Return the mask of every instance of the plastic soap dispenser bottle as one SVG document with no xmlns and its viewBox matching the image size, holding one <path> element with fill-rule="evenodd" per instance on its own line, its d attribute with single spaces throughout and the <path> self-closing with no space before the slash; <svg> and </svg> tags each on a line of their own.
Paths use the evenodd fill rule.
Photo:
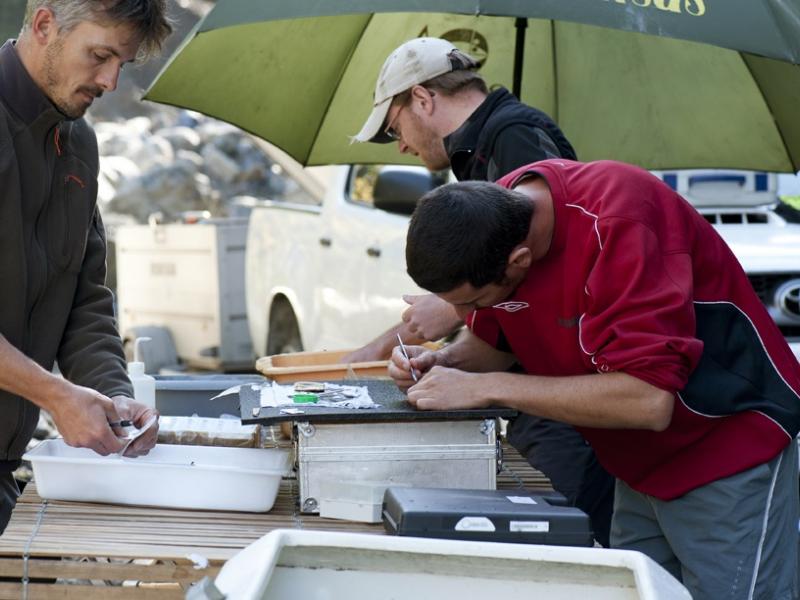
<svg viewBox="0 0 800 600">
<path fill-rule="evenodd" d="M 145 364 L 141 359 L 140 348 L 142 343 L 152 340 L 148 337 L 140 337 L 135 339 L 134 348 L 134 361 L 128 363 L 128 372 L 134 391 L 134 398 L 137 402 L 155 409 L 155 379 L 145 373 Z"/>
</svg>

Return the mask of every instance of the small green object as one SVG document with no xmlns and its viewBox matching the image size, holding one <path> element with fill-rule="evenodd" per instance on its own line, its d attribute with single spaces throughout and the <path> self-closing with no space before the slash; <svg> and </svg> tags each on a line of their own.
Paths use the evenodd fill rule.
<svg viewBox="0 0 800 600">
<path fill-rule="evenodd" d="M 318 397 L 316 394 L 306 393 L 301 393 L 299 394 L 294 394 L 292 397 L 294 403 L 315 403 L 318 401 Z"/>
</svg>

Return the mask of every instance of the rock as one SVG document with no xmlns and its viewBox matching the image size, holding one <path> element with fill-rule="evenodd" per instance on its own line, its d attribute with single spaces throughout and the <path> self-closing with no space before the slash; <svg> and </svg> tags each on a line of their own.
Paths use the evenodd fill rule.
<svg viewBox="0 0 800 600">
<path fill-rule="evenodd" d="M 40 411 L 38 422 L 33 436 L 35 440 L 41 440 L 50 439 L 58 437 L 58 432 L 52 419 L 45 411 Z"/>
<path fill-rule="evenodd" d="M 121 185 L 124 180 L 138 176 L 141 173 L 139 167 L 131 160 L 123 156 L 101 156 L 99 160 L 98 187 L 97 200 L 101 208 L 113 198 L 116 193 L 116 189 Z"/>
<path fill-rule="evenodd" d="M 200 114 L 193 111 L 186 110 L 182 110 L 178 116 L 176 125 L 184 127 L 195 128 L 203 117 Z"/>
<path fill-rule="evenodd" d="M 176 153 L 176 162 L 183 161 L 190 164 L 194 165 L 198 172 L 205 164 L 202 156 L 196 152 L 187 150 L 178 150 Z"/>
<path fill-rule="evenodd" d="M 175 126 L 160 129 L 155 132 L 155 134 L 169 141 L 175 151 L 184 150 L 196 151 L 201 144 L 201 137 L 196 131 L 188 127 Z"/>
<path fill-rule="evenodd" d="M 119 213 L 132 215 L 143 224 L 151 213 L 161 211 L 167 220 L 173 219 L 180 213 L 187 210 L 201 210 L 214 201 L 214 196 L 205 176 L 196 172 L 193 166 L 185 163 L 176 163 L 163 166 L 155 166 L 138 177 L 125 181 L 118 190 L 116 195 L 109 203 L 109 209 Z"/>
<path fill-rule="evenodd" d="M 232 154 L 235 149 L 237 138 L 242 135 L 241 131 L 232 125 L 221 121 L 207 119 L 199 124 L 196 129 L 201 138 L 201 143 L 205 145 L 209 143 L 219 143 L 225 138 L 233 139 L 229 151 Z M 223 145 L 228 146 L 229 142 L 226 140 Z"/>
<path fill-rule="evenodd" d="M 124 180 L 136 177 L 141 174 L 141 168 L 132 160 L 124 156 L 100 156 L 100 173 L 115 187 L 121 185 Z"/>
<path fill-rule="evenodd" d="M 152 123 L 151 119 L 145 116 L 138 116 L 128 119 L 126 122 L 127 129 L 142 136 L 149 133 L 152 129 Z"/>
<path fill-rule="evenodd" d="M 145 138 L 141 146 L 136 152 L 127 154 L 140 168 L 142 172 L 146 171 L 154 167 L 168 165 L 174 161 L 175 153 L 169 141 L 162 137 L 156 135 L 152 135 Z"/>
<path fill-rule="evenodd" d="M 131 156 L 139 152 L 143 144 L 142 136 L 135 132 L 130 130 L 122 124 L 116 123 L 100 123 L 94 127 L 97 135 L 99 155 L 104 156 L 116 155 L 121 156 Z"/>
<path fill-rule="evenodd" d="M 230 183 L 237 179 L 240 171 L 239 166 L 236 161 L 229 157 L 227 153 L 223 152 L 217 144 L 212 143 L 204 146 L 202 150 L 201 155 L 205 161 L 206 168 L 212 176 L 216 177 L 226 182 Z"/>
</svg>

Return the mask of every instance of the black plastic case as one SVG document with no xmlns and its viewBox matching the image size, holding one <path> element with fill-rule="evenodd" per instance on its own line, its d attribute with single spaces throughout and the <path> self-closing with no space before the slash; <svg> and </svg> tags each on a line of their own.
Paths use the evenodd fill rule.
<svg viewBox="0 0 800 600">
<path fill-rule="evenodd" d="M 382 512 L 384 526 L 388 533 L 404 536 L 466 540 L 576 546 L 594 546 L 589 517 L 578 508 L 564 506 L 564 498 L 558 494 L 549 495 L 533 494 L 523 490 L 470 490 L 427 488 L 389 487 L 385 493 Z"/>
</svg>

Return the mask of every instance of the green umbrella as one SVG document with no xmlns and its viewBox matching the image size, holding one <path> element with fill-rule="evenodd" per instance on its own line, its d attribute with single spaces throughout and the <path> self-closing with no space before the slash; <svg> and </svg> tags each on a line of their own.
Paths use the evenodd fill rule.
<svg viewBox="0 0 800 600">
<path fill-rule="evenodd" d="M 452 0 L 291 1 L 220 0 L 172 58 L 144 96 L 150 100 L 185 107 L 228 121 L 273 143 L 304 164 L 414 162 L 414 157 L 401 157 L 395 145 L 349 144 L 349 137 L 358 132 L 369 113 L 376 77 L 385 57 L 404 40 L 423 35 L 446 38 L 482 60 L 481 72 L 489 85 L 514 88 L 523 101 L 546 111 L 560 124 L 584 161 L 611 157 L 652 169 L 719 167 L 795 172 L 800 166 L 800 6 L 797 0 Z"/>
</svg>

